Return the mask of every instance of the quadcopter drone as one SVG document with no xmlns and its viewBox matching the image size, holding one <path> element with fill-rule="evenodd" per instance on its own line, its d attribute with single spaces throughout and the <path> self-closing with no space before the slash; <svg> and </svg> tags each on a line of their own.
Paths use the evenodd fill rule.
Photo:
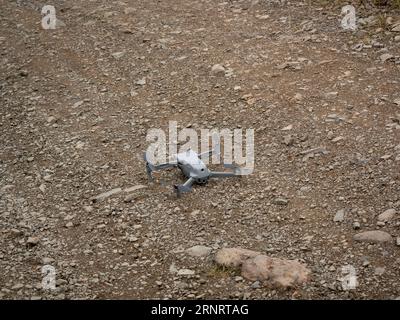
<svg viewBox="0 0 400 320">
<path fill-rule="evenodd" d="M 198 154 L 189 148 L 186 152 L 179 153 L 175 156 L 176 160 L 161 164 L 155 165 L 149 162 L 145 153 L 144 157 L 146 162 L 146 170 L 150 180 L 152 180 L 152 172 L 173 167 L 178 167 L 187 179 L 187 180 L 184 184 L 174 185 L 174 189 L 178 197 L 185 192 L 190 192 L 194 183 L 202 185 L 207 183 L 210 178 L 221 178 L 226 177 L 241 176 L 241 169 L 235 165 L 229 164 L 224 164 L 224 167 L 234 169 L 230 172 L 216 172 L 210 171 L 202 160 L 202 157 L 210 156 L 214 153 L 219 153 L 219 151 L 211 150 L 204 153 Z"/>
</svg>

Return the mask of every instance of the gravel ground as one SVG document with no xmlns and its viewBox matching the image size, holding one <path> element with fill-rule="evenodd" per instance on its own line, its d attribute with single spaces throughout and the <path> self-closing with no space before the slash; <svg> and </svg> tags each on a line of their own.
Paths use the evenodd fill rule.
<svg viewBox="0 0 400 320">
<path fill-rule="evenodd" d="M 197 299 L 394 299 L 400 296 L 400 94 L 399 88 L 400 54 L 400 14 L 395 10 L 357 7 L 358 31 L 345 31 L 340 26 L 341 4 L 327 5 L 312 1 L 136 0 L 112 1 L 100 0 L 52 1 L 60 21 L 56 30 L 44 30 L 41 26 L 42 1 L 0 0 L 0 294 L 1 299 L 145 299 L 153 298 Z M 148 182 L 142 155 L 147 148 L 146 135 L 150 128 L 168 128 L 168 121 L 177 121 L 181 128 L 255 128 L 255 169 L 253 174 L 236 179 L 214 180 L 177 199 L 170 185 L 182 179 L 177 171 L 169 170 L 160 174 L 168 185 Z M 237 271 L 218 267 L 214 261 L 215 252 L 223 247 L 239 247 L 257 251 L 272 257 L 299 260 L 311 270 L 310 278 L 305 285 L 284 289 L 246 280 Z M 342 284 L 342 266 L 354 267 L 359 284 L 352 290 L 344 290 Z M 54 266 L 56 274 L 56 290 L 43 290 L 43 265 Z M 186 249 L 198 245 L 210 248 L 205 256 L 191 256 Z M 226 74 L 214 75 L 211 71 L 214 64 L 222 64 Z M 93 202 L 93 197 L 117 188 L 113 194 Z M 382 233 L 357 234 L 378 229 Z M 136 185 L 138 190 L 125 191 Z"/>
</svg>

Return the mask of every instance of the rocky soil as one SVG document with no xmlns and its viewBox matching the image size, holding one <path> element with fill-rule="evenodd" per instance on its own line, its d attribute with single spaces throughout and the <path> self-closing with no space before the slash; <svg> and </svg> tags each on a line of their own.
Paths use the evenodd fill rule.
<svg viewBox="0 0 400 320">
<path fill-rule="evenodd" d="M 347 32 L 341 28 L 341 3 L 327 4 L 313 1 L 153 0 L 100 0 L 52 1 L 60 21 L 54 31 L 41 28 L 41 0 L 0 0 L 0 299 L 146 299 L 150 298 L 197 299 L 396 299 L 400 294 L 400 14 L 392 9 L 356 6 L 359 29 Z M 255 128 L 255 170 L 252 175 L 236 179 L 214 180 L 177 199 L 170 186 L 183 178 L 174 169 L 161 174 L 167 185 L 148 182 L 142 155 L 147 148 L 146 135 L 150 128 L 167 128 L 169 120 L 178 121 L 180 128 Z M 265 281 L 249 280 L 236 269 L 221 267 L 215 263 L 215 253 L 226 247 L 238 247 L 251 250 L 270 258 L 296 260 L 311 271 L 308 280 L 296 286 L 280 287 Z M 354 290 L 343 290 L 343 266 L 355 267 L 358 285 Z M 42 268 L 46 265 L 54 266 L 56 274 L 56 290 L 44 290 Z M 211 71 L 217 63 L 222 69 Z"/>
</svg>

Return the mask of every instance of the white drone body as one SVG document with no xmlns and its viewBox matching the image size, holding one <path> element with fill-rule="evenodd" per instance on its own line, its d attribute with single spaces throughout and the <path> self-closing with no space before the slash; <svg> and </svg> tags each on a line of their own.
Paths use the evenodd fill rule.
<svg viewBox="0 0 400 320">
<path fill-rule="evenodd" d="M 225 167 L 232 168 L 235 170 L 231 172 L 214 172 L 209 170 L 201 158 L 204 156 L 209 156 L 216 151 L 212 150 L 201 154 L 200 155 L 190 149 L 185 152 L 180 153 L 175 156 L 175 160 L 167 163 L 156 165 L 150 163 L 147 158 L 145 153 L 146 168 L 149 178 L 152 179 L 152 171 L 164 169 L 172 167 L 178 167 L 187 179 L 186 183 L 179 185 L 174 185 L 174 189 L 179 197 L 182 193 L 191 191 L 191 188 L 194 183 L 199 184 L 206 184 L 210 178 L 240 176 L 240 169 L 230 164 L 224 164 Z"/>
</svg>

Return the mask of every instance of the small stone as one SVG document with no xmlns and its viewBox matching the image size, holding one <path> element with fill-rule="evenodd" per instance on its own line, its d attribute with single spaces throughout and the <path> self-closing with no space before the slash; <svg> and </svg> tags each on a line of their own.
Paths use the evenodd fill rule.
<svg viewBox="0 0 400 320">
<path fill-rule="evenodd" d="M 39 238 L 35 237 L 29 237 L 26 243 L 31 246 L 36 246 L 39 242 Z"/>
<path fill-rule="evenodd" d="M 383 62 L 387 62 L 386 61 L 394 59 L 394 56 L 388 53 L 385 53 L 380 56 L 380 60 Z"/>
<path fill-rule="evenodd" d="M 284 137 L 284 141 L 283 142 L 288 146 L 292 145 L 294 141 L 293 137 L 291 135 L 287 135 Z"/>
<path fill-rule="evenodd" d="M 104 193 L 102 193 L 96 196 L 91 198 L 91 201 L 94 202 L 98 202 L 103 200 L 111 196 L 119 193 L 123 191 L 122 190 L 121 188 L 116 188 Z"/>
<path fill-rule="evenodd" d="M 374 273 L 377 275 L 383 275 L 385 271 L 385 268 L 383 267 L 376 267 Z"/>
<path fill-rule="evenodd" d="M 381 157 L 382 160 L 386 160 L 390 159 L 392 155 L 391 155 L 387 154 L 389 155 L 385 155 Z"/>
<path fill-rule="evenodd" d="M 135 12 L 136 12 L 136 8 L 132 7 L 128 7 L 124 9 L 124 14 L 131 14 Z"/>
<path fill-rule="evenodd" d="M 79 101 L 75 103 L 74 104 L 72 107 L 73 108 L 77 108 L 81 106 L 84 102 L 85 101 L 80 100 L 82 101 Z"/>
<path fill-rule="evenodd" d="M 25 286 L 21 283 L 19 283 L 10 288 L 13 290 L 18 290 L 23 288 Z"/>
<path fill-rule="evenodd" d="M 65 226 L 67 228 L 71 228 L 75 225 L 71 222 L 68 222 Z"/>
<path fill-rule="evenodd" d="M 124 189 L 124 192 L 129 193 L 145 188 L 147 187 L 144 185 L 137 185 L 135 186 L 134 186 Z"/>
<path fill-rule="evenodd" d="M 46 185 L 45 184 L 41 184 L 39 187 L 39 189 L 42 193 L 46 193 Z"/>
<path fill-rule="evenodd" d="M 45 265 L 47 265 L 53 263 L 55 260 L 53 258 L 45 257 L 42 259 L 42 263 Z"/>
<path fill-rule="evenodd" d="M 274 204 L 283 206 L 288 205 L 288 201 L 289 202 L 287 199 L 283 198 L 275 198 L 273 202 L 274 202 Z"/>
<path fill-rule="evenodd" d="M 340 141 L 344 139 L 344 137 L 340 136 L 339 137 L 333 138 L 332 141 L 333 142 L 335 143 Z"/>
<path fill-rule="evenodd" d="M 188 276 L 193 275 L 196 273 L 192 270 L 188 269 L 180 269 L 177 274 L 181 276 Z"/>
<path fill-rule="evenodd" d="M 174 263 L 172 263 L 169 268 L 169 272 L 174 274 L 178 272 L 178 271 Z"/>
<path fill-rule="evenodd" d="M 143 79 L 138 79 L 140 80 L 136 81 L 136 85 L 144 86 L 146 83 L 146 78 L 141 78 Z"/>
<path fill-rule="evenodd" d="M 216 64 L 212 66 L 211 73 L 214 75 L 225 75 L 225 71 L 226 71 L 224 67 L 223 66 L 219 64 Z"/>
<path fill-rule="evenodd" d="M 294 61 L 292 62 L 286 62 L 281 64 L 277 66 L 277 69 L 282 70 L 289 69 L 287 70 L 297 71 L 303 69 L 298 61 Z"/>
<path fill-rule="evenodd" d="M 252 283 L 250 287 L 253 289 L 257 289 L 262 287 L 261 286 L 260 281 L 256 281 Z"/>
<path fill-rule="evenodd" d="M 13 229 L 10 230 L 13 235 L 18 236 L 22 235 L 24 233 L 18 229 L 13 228 Z"/>
<path fill-rule="evenodd" d="M 127 195 L 124 199 L 124 202 L 127 203 L 132 202 L 137 199 L 141 197 L 139 196 L 141 195 L 135 193 Z"/>
<path fill-rule="evenodd" d="M 342 222 L 344 220 L 345 216 L 345 211 L 346 210 L 342 209 L 338 211 L 337 211 L 334 217 L 333 221 L 336 222 Z"/>
<path fill-rule="evenodd" d="M 93 207 L 91 206 L 84 206 L 83 209 L 84 207 L 84 211 L 89 213 L 93 211 Z"/>
<path fill-rule="evenodd" d="M 360 223 L 357 221 L 353 223 L 353 229 L 356 230 L 360 229 L 361 227 Z"/>
<path fill-rule="evenodd" d="M 295 100 L 299 102 L 303 100 L 303 96 L 299 93 L 296 93 L 294 97 Z"/>
<path fill-rule="evenodd" d="M 137 242 L 138 240 L 138 238 L 134 236 L 129 236 L 128 241 L 131 242 Z"/>
<path fill-rule="evenodd" d="M 367 231 L 354 235 L 353 239 L 356 241 L 366 242 L 373 243 L 380 243 L 393 241 L 391 235 L 386 232 L 377 230 L 373 230 L 375 231 Z"/>
<path fill-rule="evenodd" d="M 281 129 L 283 131 L 289 131 L 293 129 L 293 125 L 291 124 Z"/>
<path fill-rule="evenodd" d="M 118 60 L 118 59 L 122 58 L 125 54 L 125 52 L 116 52 L 112 54 L 113 57 Z"/>
<path fill-rule="evenodd" d="M 389 209 L 385 211 L 378 216 L 378 221 L 384 222 L 388 222 L 388 221 L 392 220 L 396 213 L 396 210 L 394 209 Z"/>
<path fill-rule="evenodd" d="M 204 257 L 209 255 L 212 249 L 212 248 L 206 246 L 200 245 L 196 245 L 186 250 L 186 251 L 190 256 L 195 257 Z"/>
<path fill-rule="evenodd" d="M 391 30 L 393 32 L 400 32 L 400 23 L 398 23 L 394 25 Z"/>
<path fill-rule="evenodd" d="M 56 18 L 56 28 L 58 29 L 66 26 L 66 25 L 63 21 L 58 18 Z"/>
</svg>

